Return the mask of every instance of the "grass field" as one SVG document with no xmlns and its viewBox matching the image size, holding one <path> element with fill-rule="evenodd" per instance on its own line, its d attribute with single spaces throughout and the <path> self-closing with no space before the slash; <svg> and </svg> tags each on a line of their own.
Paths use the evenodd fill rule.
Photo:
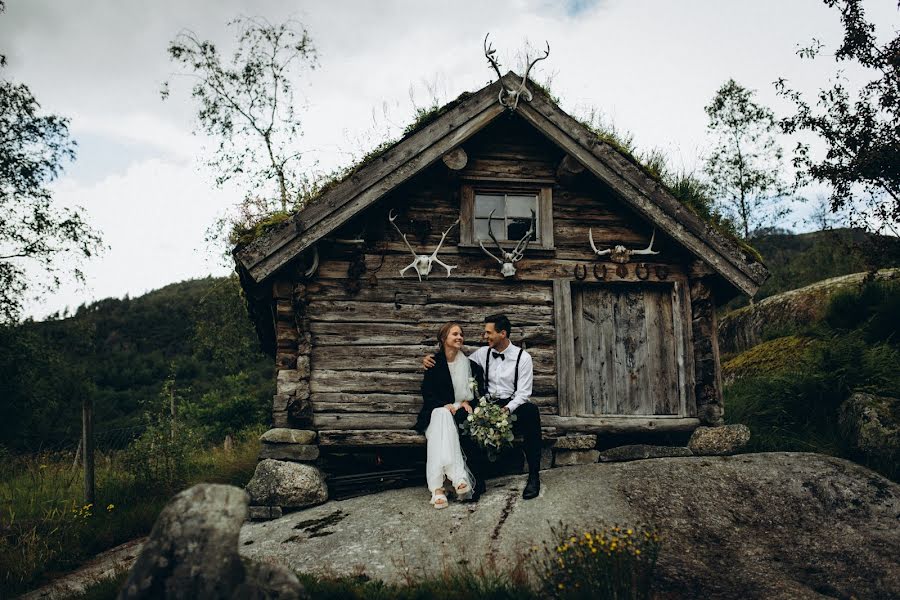
<svg viewBox="0 0 900 600">
<path fill-rule="evenodd" d="M 71 454 L 44 454 L 7 458 L 0 462 L 0 581 L 1 598 L 17 594 L 33 588 L 57 574 L 72 569 L 100 552 L 148 533 L 162 508 L 174 492 L 201 481 L 224 483 L 242 486 L 250 479 L 257 462 L 260 428 L 243 431 L 229 452 L 221 446 L 197 446 L 183 456 L 179 477 L 164 484 L 146 481 L 132 465 L 135 458 L 124 451 L 96 455 L 96 499 L 92 506 L 82 503 L 82 470 L 73 467 Z"/>
</svg>

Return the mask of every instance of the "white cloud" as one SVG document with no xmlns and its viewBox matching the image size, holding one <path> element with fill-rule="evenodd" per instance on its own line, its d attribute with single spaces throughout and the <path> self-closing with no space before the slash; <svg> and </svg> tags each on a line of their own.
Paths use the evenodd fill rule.
<svg viewBox="0 0 900 600">
<path fill-rule="evenodd" d="M 92 113 L 71 115 L 71 132 L 76 141 L 81 134 L 104 136 L 120 142 L 128 142 L 146 145 L 174 158 L 189 162 L 196 158 L 201 150 L 202 144 L 201 140 L 189 131 L 158 114 L 147 112 L 135 112 L 120 114 L 102 114 Z"/>
<path fill-rule="evenodd" d="M 101 231 L 108 250 L 85 266 L 88 290 L 80 290 L 70 281 L 53 295 L 28 307 L 27 314 L 44 315 L 100 298 L 138 295 L 176 281 L 213 274 L 222 275 L 230 271 L 204 243 L 205 229 L 221 212 L 238 199 L 237 193 L 211 189 L 196 172 L 192 165 L 157 159 L 151 159 L 130 165 L 124 173 L 112 175 L 94 184 L 84 186 L 72 181 L 62 181 L 55 187 L 55 196 L 60 205 L 81 205 L 90 217 L 91 224 Z"/>
</svg>

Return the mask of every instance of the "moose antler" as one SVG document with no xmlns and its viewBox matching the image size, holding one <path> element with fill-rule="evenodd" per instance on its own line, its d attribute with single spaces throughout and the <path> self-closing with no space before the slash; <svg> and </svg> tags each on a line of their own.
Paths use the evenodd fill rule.
<svg viewBox="0 0 900 600">
<path fill-rule="evenodd" d="M 524 75 L 518 91 L 516 93 L 516 104 L 518 103 L 518 99 L 520 94 L 524 93 L 526 100 L 530 102 L 533 97 L 532 93 L 526 87 L 526 83 L 529 74 L 532 68 L 536 63 L 549 57 L 550 51 L 549 43 L 547 40 L 545 53 L 542 57 L 538 57 L 529 64 Z M 513 109 L 515 109 L 514 105 Z"/>
<path fill-rule="evenodd" d="M 527 89 L 526 84 L 530 72 L 536 63 L 547 58 L 550 52 L 549 42 L 546 42 L 546 50 L 543 56 L 537 58 L 529 63 L 521 82 L 517 90 L 510 89 L 505 87 L 502 82 L 502 75 L 500 71 L 500 66 L 496 58 L 496 50 L 492 48 L 488 41 L 489 33 L 487 33 L 483 43 L 485 56 L 496 73 L 501 84 L 501 88 L 497 98 L 500 104 L 511 110 L 515 110 L 518 104 L 519 98 L 523 96 L 530 102 L 533 97 L 532 93 Z"/>
<path fill-rule="evenodd" d="M 498 52 L 493 49 L 487 40 L 491 34 L 490 30 L 484 37 L 484 55 L 488 60 L 488 61 L 494 69 L 497 74 L 497 80 L 503 80 L 503 75 L 500 74 L 500 65 L 494 55 Z M 503 87 L 501 84 L 500 99 L 500 104 L 503 104 L 502 94 L 507 90 L 501 88 Z"/>
<path fill-rule="evenodd" d="M 529 228 L 524 237 L 520 239 L 512 251 L 508 252 L 504 251 L 501 245 L 497 240 L 492 231 L 491 223 L 493 215 L 496 209 L 491 211 L 488 220 L 488 234 L 497 247 L 500 254 L 503 258 L 502 260 L 489 251 L 484 245 L 482 241 L 479 241 L 481 249 L 488 255 L 498 261 L 501 265 L 501 273 L 505 277 L 509 277 L 515 275 L 516 271 L 514 264 L 520 261 L 524 256 L 534 230 L 534 225 L 536 216 L 533 208 L 531 211 L 532 217 Z"/>
<path fill-rule="evenodd" d="M 654 242 L 655 236 L 655 229 L 654 227 L 648 247 L 644 249 L 635 250 L 631 251 L 631 254 L 642 255 L 653 255 L 660 253 L 657 251 L 653 251 L 652 248 Z"/>
<path fill-rule="evenodd" d="M 391 208 L 388 217 L 390 222 L 399 233 L 407 247 L 414 256 L 412 263 L 400 271 L 401 277 L 405 277 L 405 272 L 411 268 L 415 268 L 417 274 L 420 281 L 429 275 L 432 269 L 433 263 L 437 263 L 447 270 L 447 275 L 449 278 L 451 270 L 458 267 L 447 265 L 438 259 L 437 255 L 446 237 L 453 228 L 459 223 L 459 218 L 446 230 L 445 230 L 437 247 L 431 255 L 418 255 L 409 243 L 406 235 L 399 228 L 395 222 L 397 216 Z"/>
<path fill-rule="evenodd" d="M 655 229 L 654 227 L 649 245 L 646 249 L 631 250 L 620 244 L 614 246 L 614 247 L 603 250 L 598 250 L 592 237 L 592 229 L 589 229 L 589 239 L 591 247 L 598 256 L 610 254 L 612 262 L 623 263 L 627 263 L 632 255 L 654 255 L 660 253 L 651 249 L 655 238 Z"/>
</svg>

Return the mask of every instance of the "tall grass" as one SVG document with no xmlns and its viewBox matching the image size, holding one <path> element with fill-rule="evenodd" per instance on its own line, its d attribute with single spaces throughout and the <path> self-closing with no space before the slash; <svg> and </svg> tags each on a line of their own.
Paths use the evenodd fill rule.
<svg viewBox="0 0 900 600">
<path fill-rule="evenodd" d="M 168 485 L 155 487 L 142 477 L 142 471 L 132 468 L 137 457 L 134 448 L 121 452 L 101 454 L 96 457 L 96 502 L 91 506 L 82 504 L 82 471 L 72 466 L 71 455 L 50 454 L 10 457 L 0 465 L 0 583 L 1 597 L 26 591 L 59 572 L 73 568 L 100 552 L 148 533 L 159 513 L 173 492 L 202 481 L 244 485 L 251 477 L 257 462 L 259 427 L 242 432 L 230 452 L 221 447 L 196 446 L 185 455 L 181 478 L 170 481 Z M 146 461 L 153 461 L 156 456 L 144 455 Z M 159 448 L 145 450 L 158 453 Z"/>
</svg>

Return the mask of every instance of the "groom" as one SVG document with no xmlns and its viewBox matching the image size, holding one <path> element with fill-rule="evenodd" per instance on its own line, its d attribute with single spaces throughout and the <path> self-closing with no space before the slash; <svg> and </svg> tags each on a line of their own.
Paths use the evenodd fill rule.
<svg viewBox="0 0 900 600">
<path fill-rule="evenodd" d="M 538 496 L 540 489 L 539 469 L 540 465 L 541 441 L 540 415 L 537 406 L 528 401 L 532 393 L 533 375 L 533 363 L 530 353 L 510 343 L 511 323 L 503 313 L 485 317 L 483 336 L 487 344 L 471 354 L 469 358 L 484 369 L 487 392 L 510 413 L 515 413 L 517 420 L 513 422 L 513 430 L 516 435 L 522 435 L 525 454 L 529 469 L 529 475 L 523 493 L 523 499 L 531 499 Z M 475 500 L 485 490 L 483 475 L 476 472 Z M 429 356 L 422 360 L 426 369 L 434 366 L 434 360 Z M 482 461 L 477 459 L 469 468 L 475 471 Z"/>
</svg>

